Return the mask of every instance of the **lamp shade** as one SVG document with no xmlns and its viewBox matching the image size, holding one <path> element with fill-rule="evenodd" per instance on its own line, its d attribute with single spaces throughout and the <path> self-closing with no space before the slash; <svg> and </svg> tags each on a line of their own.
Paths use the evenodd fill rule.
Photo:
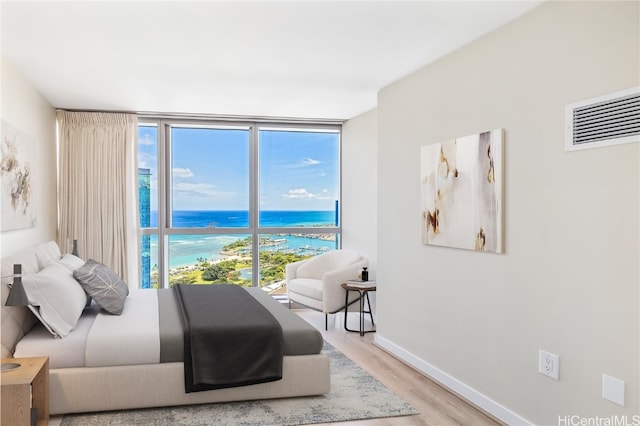
<svg viewBox="0 0 640 426">
<path fill-rule="evenodd" d="M 14 265 L 14 276 L 13 283 L 11 284 L 9 293 L 6 301 L 4 306 L 25 306 L 29 305 L 29 301 L 25 291 L 22 283 L 21 270 L 21 265 Z"/>
</svg>

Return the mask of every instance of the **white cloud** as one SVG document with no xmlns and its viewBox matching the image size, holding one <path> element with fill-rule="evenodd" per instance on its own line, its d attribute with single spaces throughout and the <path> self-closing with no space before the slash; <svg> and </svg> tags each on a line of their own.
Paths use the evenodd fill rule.
<svg viewBox="0 0 640 426">
<path fill-rule="evenodd" d="M 307 157 L 308 158 L 304 158 L 301 163 L 302 163 L 303 166 L 308 166 L 318 164 L 321 162 L 319 160 L 315 160 L 311 158 Z"/>
<path fill-rule="evenodd" d="M 282 194 L 285 198 L 298 199 L 306 199 L 315 198 L 313 194 L 309 193 L 306 189 L 302 188 L 294 188 L 289 190 L 286 194 Z"/>
<path fill-rule="evenodd" d="M 218 190 L 215 185 L 204 183 L 191 183 L 184 182 L 180 183 L 173 184 L 173 191 L 183 197 L 210 197 L 208 198 L 232 195 L 236 194 L 231 192 L 226 192 Z"/>
<path fill-rule="evenodd" d="M 138 139 L 138 144 L 143 145 L 154 145 L 155 143 L 155 141 L 149 136 L 151 135 L 143 135 L 143 137 Z"/>
<path fill-rule="evenodd" d="M 313 159 L 309 157 L 307 157 L 302 159 L 295 163 L 293 163 L 287 166 L 287 167 L 292 168 L 302 168 L 316 165 L 321 163 L 321 161 Z"/>
<path fill-rule="evenodd" d="M 329 191 L 325 189 L 317 193 L 308 192 L 306 188 L 293 188 L 283 195 L 284 198 L 293 199 L 319 199 L 323 200 L 328 199 L 336 199 L 335 195 Z"/>
<path fill-rule="evenodd" d="M 142 168 L 151 169 L 155 168 L 155 164 L 157 163 L 157 160 L 155 156 L 147 153 L 139 153 L 138 156 L 138 168 Z"/>
<path fill-rule="evenodd" d="M 193 172 L 188 168 L 182 168 L 177 167 L 173 168 L 173 175 L 174 177 L 185 178 L 189 178 L 194 176 Z"/>
</svg>

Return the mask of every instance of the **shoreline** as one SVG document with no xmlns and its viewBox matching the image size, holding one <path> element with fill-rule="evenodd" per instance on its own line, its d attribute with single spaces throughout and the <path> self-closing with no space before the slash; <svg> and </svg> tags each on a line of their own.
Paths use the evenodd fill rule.
<svg viewBox="0 0 640 426">
<path fill-rule="evenodd" d="M 336 242 L 336 234 L 324 234 L 316 233 L 312 234 L 296 233 L 279 233 L 270 235 L 282 238 L 265 238 L 260 240 L 260 248 L 267 248 L 267 251 L 272 251 L 283 253 L 291 253 L 301 255 L 316 255 L 333 249 L 323 244 L 318 244 L 318 242 Z M 175 257 L 187 257 L 192 259 L 182 261 L 181 264 L 169 265 L 169 275 L 185 270 L 187 268 L 195 269 L 199 263 L 198 259 L 204 259 L 211 264 L 215 264 L 227 260 L 239 259 L 250 256 L 244 256 L 237 252 L 248 251 L 252 250 L 250 246 L 236 247 L 229 249 L 225 249 L 228 245 L 223 247 L 218 251 L 204 251 L 200 253 Z M 290 241 L 285 237 L 292 237 L 296 239 L 307 240 L 311 240 L 316 245 L 304 244 Z M 238 241 L 242 241 L 241 237 Z"/>
<path fill-rule="evenodd" d="M 182 265 L 169 268 L 169 277 L 178 273 L 191 272 L 197 270 L 200 262 L 195 262 L 197 263 L 186 265 Z M 247 256 L 231 255 L 220 255 L 225 257 L 224 258 L 216 259 L 215 260 L 205 259 L 210 265 L 216 264 L 225 261 L 230 260 L 234 260 L 251 259 Z"/>
</svg>

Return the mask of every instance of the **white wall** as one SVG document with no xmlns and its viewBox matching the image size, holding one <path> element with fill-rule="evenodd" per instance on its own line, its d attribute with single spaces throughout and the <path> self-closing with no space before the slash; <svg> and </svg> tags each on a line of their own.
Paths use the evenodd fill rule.
<svg viewBox="0 0 640 426">
<path fill-rule="evenodd" d="M 31 228 L 2 232 L 0 236 L 0 256 L 8 256 L 39 243 L 55 239 L 57 226 L 56 189 L 56 154 L 55 131 L 55 108 L 31 86 L 23 78 L 10 64 L 2 59 L 0 81 L 1 96 L 0 117 L 13 127 L 23 132 L 33 144 L 29 149 L 31 156 L 32 186 L 32 199 L 36 216 L 36 225 Z"/>
<path fill-rule="evenodd" d="M 523 17 L 381 90 L 378 99 L 378 331 L 375 341 L 436 376 L 511 423 L 558 424 L 560 415 L 594 416 L 640 414 L 639 365 L 640 158 L 639 143 L 567 153 L 564 149 L 564 105 L 640 85 L 639 2 L 547 2 Z M 500 255 L 423 245 L 420 236 L 420 146 L 496 128 L 505 128 L 505 254 Z M 603 372 L 626 381 L 626 399 L 624 408 L 601 398 Z M 538 350 L 542 348 L 560 356 L 560 381 L 556 381 L 537 373 Z"/>
<path fill-rule="evenodd" d="M 377 163 L 377 113 L 375 108 L 352 119 L 343 125 L 342 134 L 342 198 L 343 202 L 342 221 L 343 228 L 342 237 L 342 248 L 356 250 L 369 260 L 370 279 L 375 279 L 377 268 Z"/>
<path fill-rule="evenodd" d="M 374 109 L 355 117 L 344 124 L 342 130 L 342 152 L 341 156 L 342 170 L 342 248 L 356 250 L 369 260 L 369 280 L 376 280 L 377 272 L 377 168 L 378 155 L 377 151 L 377 111 Z M 376 292 L 371 292 L 369 298 L 374 315 L 377 315 L 377 297 Z"/>
</svg>

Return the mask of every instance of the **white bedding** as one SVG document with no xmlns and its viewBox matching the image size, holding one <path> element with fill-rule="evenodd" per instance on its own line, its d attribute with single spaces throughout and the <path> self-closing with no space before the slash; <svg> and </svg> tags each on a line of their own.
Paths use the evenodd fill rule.
<svg viewBox="0 0 640 426">
<path fill-rule="evenodd" d="M 104 367 L 134 365 L 146 365 L 179 361 L 182 357 L 182 328 L 169 325 L 173 321 L 181 321 L 177 312 L 175 319 L 169 311 L 169 307 L 166 303 L 162 306 L 165 311 L 162 333 L 160 328 L 158 291 L 154 290 L 137 289 L 130 292 L 121 315 L 116 317 L 103 311 L 94 303 L 84 311 L 75 329 L 63 339 L 55 339 L 40 323 L 18 342 L 14 356 L 28 357 L 48 354 L 50 358 L 50 368 L 95 367 Z M 258 288 L 247 288 L 248 292 L 267 308 L 282 325 L 285 355 L 305 355 L 316 354 L 321 350 L 323 341 L 322 336 L 318 331 Z M 181 340 L 179 345 L 175 339 Z"/>
<path fill-rule="evenodd" d="M 15 357 L 26 357 L 46 353 L 50 358 L 50 368 L 92 367 L 143 364 L 152 364 L 160 362 L 160 345 L 157 295 L 155 291 L 135 290 L 129 294 L 122 315 L 116 316 L 103 312 L 94 302 L 90 308 L 85 309 L 75 329 L 67 336 L 61 339 L 55 339 L 40 323 L 16 345 Z"/>
<path fill-rule="evenodd" d="M 49 357 L 49 368 L 62 368 L 85 367 L 85 344 L 87 335 L 96 316 L 101 308 L 94 303 L 89 307 L 84 310 L 75 328 L 70 334 L 63 338 L 53 338 L 51 333 L 41 324 L 39 323 L 26 335 L 17 343 L 14 355 L 16 357 L 25 357 L 40 356 L 46 353 Z"/>
<path fill-rule="evenodd" d="M 98 314 L 87 337 L 85 360 L 87 367 L 147 364 L 160 363 L 160 343 L 158 305 L 156 291 L 132 290 L 127 298 L 122 314 L 118 316 L 108 314 L 103 311 Z"/>
</svg>

